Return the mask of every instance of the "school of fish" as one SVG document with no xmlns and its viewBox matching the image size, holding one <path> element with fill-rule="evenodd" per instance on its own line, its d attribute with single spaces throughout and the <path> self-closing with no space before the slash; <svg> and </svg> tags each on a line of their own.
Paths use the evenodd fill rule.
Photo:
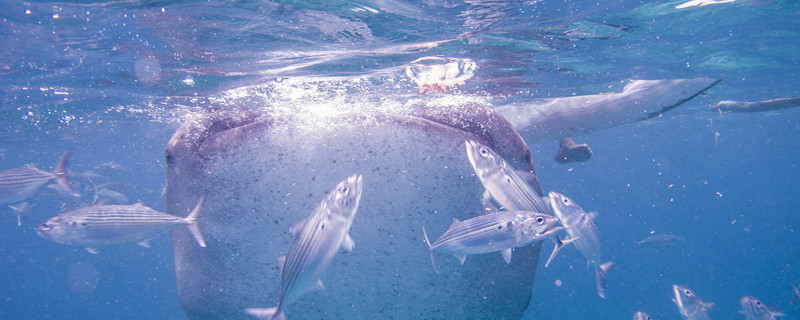
<svg viewBox="0 0 800 320">
<path fill-rule="evenodd" d="M 518 172 L 492 149 L 476 141 L 466 140 L 466 155 L 485 190 L 479 201 L 486 210 L 463 222 L 453 218 L 453 223 L 431 244 L 425 225 L 421 227 L 434 270 L 439 273 L 434 257 L 435 251 L 454 255 L 463 267 L 467 256 L 500 252 L 506 264 L 511 262 L 513 250 L 547 239 L 556 244 L 545 265 L 549 266 L 562 247 L 573 244 L 586 259 L 588 265 L 594 269 L 597 293 L 600 298 L 605 298 L 606 275 L 615 263 L 611 261 L 603 262 L 600 233 L 595 224 L 596 212 L 587 212 L 570 198 L 555 191 L 545 192 L 533 188 L 530 182 L 537 178 L 534 172 Z M 323 289 L 322 276 L 337 251 L 352 251 L 355 243 L 349 232 L 357 212 L 363 189 L 362 175 L 354 174 L 335 186 L 313 211 L 290 232 L 296 236 L 286 256 L 279 257 L 281 278 L 277 306 L 270 308 L 248 308 L 242 312 L 258 319 L 282 320 L 287 318 L 284 307 L 312 289 Z M 92 182 L 93 203 L 57 214 L 38 226 L 36 230 L 39 235 L 56 243 L 80 247 L 96 254 L 99 248 L 135 243 L 148 248 L 150 239 L 174 227 L 182 226 L 187 228 L 200 248 L 207 247 L 197 222 L 205 201 L 205 195 L 198 195 L 198 203 L 181 214 L 160 212 L 141 204 L 107 204 L 127 201 L 127 196 L 104 185 L 99 187 Z M 24 219 L 34 205 L 26 201 L 35 197 L 45 189 L 66 202 L 79 201 L 81 196 L 68 179 L 67 165 L 71 153 L 67 150 L 52 173 L 30 166 L 0 171 L 0 203 L 7 204 L 16 213 L 18 225 L 22 225 Z M 690 288 L 677 284 L 672 287 L 674 301 L 683 320 L 708 320 L 714 303 L 702 301 Z M 755 297 L 747 296 L 741 298 L 741 313 L 746 320 L 765 320 L 785 316 L 779 311 L 770 309 Z M 654 235 L 636 243 L 680 241 L 683 237 L 671 235 Z M 633 320 L 652 320 L 646 312 L 636 311 Z M 98 175 L 92 172 L 81 175 L 90 181 Z M 796 297 L 800 298 L 800 289 L 791 285 Z"/>
</svg>

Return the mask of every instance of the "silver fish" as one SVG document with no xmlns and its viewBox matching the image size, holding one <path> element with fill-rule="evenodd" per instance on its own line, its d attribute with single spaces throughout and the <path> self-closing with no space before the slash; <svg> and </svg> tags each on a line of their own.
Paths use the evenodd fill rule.
<svg viewBox="0 0 800 320">
<path fill-rule="evenodd" d="M 76 197 L 81 196 L 72 187 L 66 176 L 66 168 L 72 150 L 67 150 L 62 156 L 54 172 L 47 172 L 32 166 L 10 169 L 0 172 L 0 204 L 9 204 L 23 201 L 33 196 L 47 183 L 55 179 L 58 184 L 64 189 L 68 191 L 72 196 Z"/>
<path fill-rule="evenodd" d="M 131 243 L 138 243 L 143 246 L 149 247 L 148 241 L 159 233 L 178 225 L 186 225 L 200 247 L 206 247 L 205 242 L 197 224 L 197 218 L 203 206 L 205 197 L 202 197 L 187 217 L 183 218 L 157 211 L 142 204 L 128 205 L 96 205 L 65 212 L 46 221 L 37 228 L 38 235 L 57 243 L 85 247 L 90 253 L 98 253 L 96 248 Z"/>
<path fill-rule="evenodd" d="M 530 211 L 544 213 L 550 213 L 549 209 L 542 199 L 530 185 L 526 180 L 498 154 L 489 148 L 475 141 L 466 141 L 467 154 L 470 162 L 483 185 L 496 201 L 509 211 Z"/>
<path fill-rule="evenodd" d="M 18 226 L 21 226 L 21 220 L 22 222 L 24 216 L 28 214 L 30 210 L 33 206 L 27 202 L 23 202 L 15 205 L 9 205 L 10 208 L 14 211 L 17 216 L 18 220 Z"/>
<path fill-rule="evenodd" d="M 512 254 L 512 248 L 526 246 L 538 240 L 543 239 L 562 228 L 554 225 L 559 221 L 556 217 L 540 213 L 525 211 L 500 211 L 486 214 L 463 221 L 455 219 L 451 226 L 435 243 L 431 244 L 423 225 L 423 234 L 431 252 L 431 259 L 435 272 L 439 272 L 434 261 L 433 251 L 437 249 L 448 252 L 456 256 L 463 265 L 467 255 L 480 254 L 500 251 L 506 263 L 510 263 Z"/>
<path fill-rule="evenodd" d="M 347 251 L 352 251 L 354 243 L 348 232 L 355 216 L 361 197 L 363 183 L 361 175 L 353 175 L 338 184 L 305 220 L 286 256 L 278 259 L 282 261 L 280 295 L 277 307 L 273 308 L 247 308 L 244 313 L 260 319 L 286 319 L 282 307 L 287 303 L 291 302 L 313 287 L 322 287 L 320 276 L 325 270 L 334 254 L 338 251 L 340 247 Z"/>
<path fill-rule="evenodd" d="M 746 320 L 774 320 L 778 317 L 784 316 L 784 314 L 780 312 L 771 310 L 758 299 L 750 296 L 746 296 L 741 298 L 740 302 L 742 309 L 739 313 L 743 314 Z"/>
<path fill-rule="evenodd" d="M 685 238 L 677 235 L 665 234 L 654 234 L 656 235 L 651 235 L 635 243 L 639 245 L 650 243 L 662 243 L 680 241 L 685 241 Z"/>
<path fill-rule="evenodd" d="M 598 294 L 601 298 L 605 298 L 605 278 L 606 274 L 614 264 L 612 261 L 601 263 L 602 250 L 599 233 L 593 221 L 596 213 L 592 212 L 587 213 L 578 205 L 573 201 L 562 194 L 553 191 L 549 192 L 550 202 L 554 212 L 572 239 L 574 239 L 574 243 L 587 260 L 587 264 L 595 267 L 596 283 Z"/>
<path fill-rule="evenodd" d="M 683 319 L 686 320 L 710 320 L 710 315 L 708 310 L 715 304 L 703 301 L 698 297 L 689 289 L 680 285 L 673 285 L 673 290 L 674 296 L 673 300 L 676 304 Z"/>
<path fill-rule="evenodd" d="M 469 140 L 465 142 L 468 158 L 481 182 L 486 189 L 481 200 L 484 207 L 490 210 L 497 210 L 495 203 L 501 205 L 503 209 L 511 211 L 530 211 L 550 214 L 550 210 L 541 197 L 522 176 L 499 155 L 490 148 L 475 141 Z M 564 245 L 570 241 L 562 242 L 554 232 L 547 238 L 555 242 L 555 246 L 545 265 L 547 267 Z M 522 172 L 525 176 L 529 176 L 533 173 Z"/>
<path fill-rule="evenodd" d="M 633 320 L 652 320 L 652 318 L 646 313 L 641 311 L 637 311 L 634 315 Z"/>
</svg>

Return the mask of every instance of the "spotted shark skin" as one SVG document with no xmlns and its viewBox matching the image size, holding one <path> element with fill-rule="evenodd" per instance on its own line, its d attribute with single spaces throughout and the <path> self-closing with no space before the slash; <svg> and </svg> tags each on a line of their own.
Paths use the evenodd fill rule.
<svg viewBox="0 0 800 320">
<path fill-rule="evenodd" d="M 519 170 L 533 171 L 529 150 L 517 132 L 499 115 L 483 105 L 417 106 L 410 112 L 386 113 L 361 111 L 316 121 L 299 115 L 270 115 L 238 110 L 213 114 L 184 124 L 170 140 L 166 153 L 168 168 L 166 199 L 167 211 L 188 209 L 200 194 L 207 195 L 204 213 L 197 222 L 208 244 L 200 251 L 189 233 L 172 229 L 179 297 L 189 319 L 251 319 L 243 311 L 248 307 L 274 304 L 279 294 L 280 269 L 275 258 L 286 254 L 293 237 L 287 230 L 310 212 L 330 187 L 354 171 L 364 176 L 364 189 L 357 219 L 350 230 L 356 248 L 333 259 L 322 279 L 326 290 L 307 293 L 284 310 L 293 319 L 456 318 L 521 318 L 530 301 L 540 245 L 516 249 L 510 265 L 492 255 L 476 256 L 467 269 L 456 262 L 440 264 L 441 275 L 430 268 L 428 249 L 418 227 L 422 225 L 444 230 L 454 218 L 465 220 L 481 210 L 482 185 L 476 177 L 463 148 L 465 140 L 475 140 L 491 146 Z"/>
<path fill-rule="evenodd" d="M 204 213 L 197 222 L 209 245 L 200 251 L 189 233 L 181 227 L 170 230 L 174 248 L 179 297 L 189 319 L 250 319 L 243 311 L 250 306 L 272 305 L 277 299 L 281 271 L 275 258 L 286 254 L 293 237 L 287 230 L 310 212 L 329 187 L 355 171 L 363 176 L 365 186 L 359 210 L 361 218 L 353 224 L 350 232 L 357 248 L 333 261 L 323 279 L 326 290 L 307 294 L 284 310 L 295 319 L 453 318 L 520 319 L 529 304 L 541 244 L 516 249 L 511 265 L 490 255 L 475 256 L 468 268 L 458 268 L 457 263 L 440 265 L 440 276 L 430 266 L 427 245 L 419 234 L 419 225 L 444 231 L 454 218 L 465 220 L 481 210 L 482 185 L 475 175 L 463 148 L 466 140 L 475 140 L 493 149 L 516 169 L 532 173 L 527 182 L 542 196 L 527 144 L 557 139 L 656 117 L 680 105 L 713 87 L 719 80 L 699 79 L 635 80 L 620 93 L 547 100 L 532 104 L 492 107 L 472 103 L 447 105 L 424 102 L 399 110 L 364 109 L 332 112 L 325 116 L 299 112 L 270 112 L 268 108 L 222 108 L 187 121 L 175 134 L 167 146 L 166 212 L 187 212 L 199 195 L 207 194 Z"/>
</svg>

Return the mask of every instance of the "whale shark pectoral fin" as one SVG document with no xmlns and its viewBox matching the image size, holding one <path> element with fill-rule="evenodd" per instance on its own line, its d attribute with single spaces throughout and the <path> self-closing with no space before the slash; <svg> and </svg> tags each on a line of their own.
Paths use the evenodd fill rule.
<svg viewBox="0 0 800 320">
<path fill-rule="evenodd" d="M 589 160 L 593 155 L 592 151 L 587 144 L 576 144 L 571 137 L 561 138 L 559 149 L 555 157 L 555 161 L 561 164 L 564 164 L 572 162 L 583 162 Z"/>
</svg>

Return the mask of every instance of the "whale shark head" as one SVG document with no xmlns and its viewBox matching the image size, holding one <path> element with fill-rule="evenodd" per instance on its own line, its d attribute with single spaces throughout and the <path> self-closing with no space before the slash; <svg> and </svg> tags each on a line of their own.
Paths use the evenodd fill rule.
<svg viewBox="0 0 800 320">
<path fill-rule="evenodd" d="M 309 214 L 335 183 L 354 173 L 363 176 L 363 192 L 358 209 L 360 218 L 355 219 L 349 233 L 357 244 L 353 251 L 333 258 L 322 278 L 326 290 L 310 293 L 283 308 L 291 319 L 370 319 L 378 316 L 388 318 L 521 318 L 530 300 L 540 244 L 517 249 L 510 266 L 490 255 L 477 256 L 461 266 L 456 260 L 440 264 L 441 275 L 430 268 L 429 253 L 420 229 L 424 224 L 428 230 L 445 231 L 453 218 L 465 220 L 482 213 L 481 196 L 483 189 L 465 153 L 464 142 L 471 139 L 491 147 L 518 170 L 533 172 L 529 150 L 518 134 L 503 118 L 481 104 L 450 104 L 418 103 L 399 110 L 373 109 L 333 110 L 308 112 L 256 112 L 238 109 L 220 110 L 188 120 L 174 135 L 166 150 L 168 169 L 166 200 L 167 212 L 186 212 L 202 194 L 208 198 L 198 224 L 208 243 L 206 248 L 199 248 L 184 227 L 170 230 L 174 248 L 179 297 L 188 316 L 193 319 L 249 319 L 243 312 L 247 307 L 276 305 L 280 292 L 280 268 L 275 258 L 286 254 L 293 238 L 288 229 Z"/>
</svg>

